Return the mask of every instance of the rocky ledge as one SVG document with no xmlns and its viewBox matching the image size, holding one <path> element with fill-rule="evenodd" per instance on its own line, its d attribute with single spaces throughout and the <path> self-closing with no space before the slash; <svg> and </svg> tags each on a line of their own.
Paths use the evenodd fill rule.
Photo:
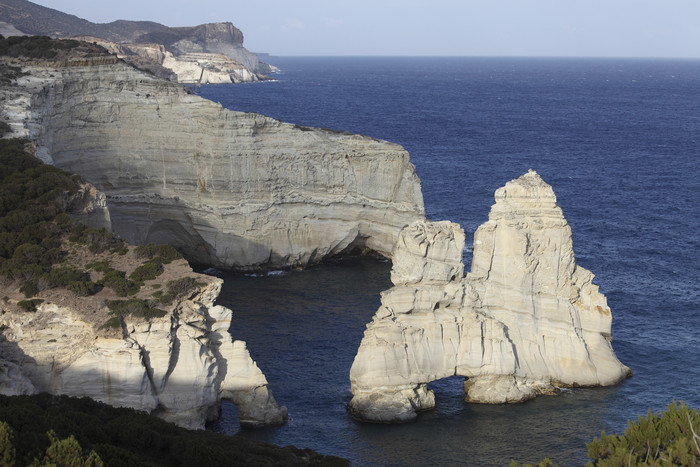
<svg viewBox="0 0 700 467">
<path fill-rule="evenodd" d="M 48 289 L 40 294 L 37 309 L 28 311 L 18 306 L 23 297 L 15 290 L 4 288 L 5 298 L 0 303 L 0 393 L 6 395 L 25 395 L 43 392 L 90 398 L 112 405 L 142 410 L 187 428 L 202 429 L 207 421 L 217 419 L 221 399 L 231 400 L 237 405 L 241 426 L 257 426 L 283 423 L 287 416 L 286 407 L 279 408 L 267 386 L 267 380 L 250 355 L 244 341 L 233 341 L 228 331 L 231 324 L 231 310 L 214 304 L 223 280 L 192 272 L 187 262 L 181 259 L 165 265 L 165 272 L 156 280 L 147 282 L 134 299 L 121 302 L 136 309 L 135 300 L 153 300 L 152 294 L 168 279 L 191 278 L 197 285 L 169 305 L 162 307 L 162 316 L 140 317 L 126 308 L 118 320 L 109 305 L 113 297 L 108 288 L 90 297 L 78 297 L 62 289 Z M 81 261 L 107 261 L 130 274 L 139 261 L 131 247 L 126 255 L 104 253 L 105 257 L 89 255 Z M 81 252 L 75 250 L 67 259 L 80 264 Z"/>
<path fill-rule="evenodd" d="M 429 382 L 456 375 L 465 377 L 466 400 L 471 402 L 500 403 L 525 401 L 538 395 L 555 393 L 562 387 L 614 385 L 630 375 L 631 371 L 616 358 L 611 345 L 611 312 L 604 297 L 592 282 L 593 274 L 575 263 L 571 233 L 551 187 L 531 171 L 496 191 L 495 200 L 487 222 L 475 232 L 472 271 L 465 277 L 461 260 L 466 236 L 459 225 L 449 222 L 417 221 L 403 229 L 393 253 L 392 288 L 382 293 L 382 304 L 367 328 L 350 372 L 352 399 L 348 407 L 350 414 L 357 419 L 374 422 L 403 422 L 415 418 L 417 412 L 435 407 L 434 394 L 426 387 Z"/>
</svg>

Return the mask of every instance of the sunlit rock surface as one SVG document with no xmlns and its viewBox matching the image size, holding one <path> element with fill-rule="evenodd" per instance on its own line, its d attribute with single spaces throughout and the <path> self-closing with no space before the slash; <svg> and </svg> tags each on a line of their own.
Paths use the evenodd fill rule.
<svg viewBox="0 0 700 467">
<path fill-rule="evenodd" d="M 420 182 L 406 152 L 401 146 L 371 138 L 293 125 L 256 114 L 230 111 L 218 104 L 187 93 L 179 86 L 143 73 L 127 65 L 103 58 L 55 66 L 24 66 L 32 74 L 18 79 L 12 95 L 7 97 L 4 111 L 15 134 L 29 136 L 36 144 L 39 158 L 78 174 L 105 193 L 113 230 L 132 243 L 167 243 L 179 248 L 190 260 L 226 269 L 250 269 L 308 265 L 344 251 L 368 249 L 389 257 L 402 227 L 424 215 Z"/>
<path fill-rule="evenodd" d="M 19 312 L 3 308 L 0 323 L 3 329 L 0 339 L 0 393 L 8 395 L 48 392 L 81 397 L 85 396 L 116 406 L 130 407 L 152 413 L 186 428 L 203 429 L 206 421 L 217 418 L 221 398 L 230 400 L 238 405 L 241 426 L 259 426 L 283 423 L 287 417 L 286 407 L 279 408 L 267 387 L 267 380 L 250 356 L 243 341 L 233 341 L 228 331 L 231 323 L 231 311 L 225 307 L 212 305 L 222 285 L 221 279 L 215 279 L 188 298 L 180 301 L 172 312 L 148 322 L 126 318 L 122 337 L 107 337 L 96 332 L 94 326 L 85 321 L 85 313 L 51 303 L 42 304 L 35 313 Z"/>
<path fill-rule="evenodd" d="M 431 381 L 455 375 L 466 377 L 465 392 L 467 401 L 487 403 L 521 402 L 541 394 L 555 393 L 560 387 L 613 385 L 631 373 L 616 357 L 611 346 L 611 313 L 605 298 L 592 283 L 593 274 L 575 264 L 571 232 L 551 188 L 532 170 L 496 191 L 488 222 L 479 227 L 474 236 L 474 254 L 471 273 L 463 276 L 461 258 L 465 240 L 464 231 L 455 223 L 417 221 L 402 231 L 393 256 L 392 288 L 382 293 L 382 305 L 367 328 L 350 373 L 353 397 L 347 409 L 358 419 L 376 422 L 400 422 L 415 418 L 417 412 L 434 407 L 434 396 L 426 385 Z"/>
</svg>

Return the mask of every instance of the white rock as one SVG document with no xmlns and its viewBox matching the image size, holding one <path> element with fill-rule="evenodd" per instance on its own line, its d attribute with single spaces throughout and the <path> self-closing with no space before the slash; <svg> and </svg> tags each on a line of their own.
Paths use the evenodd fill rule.
<svg viewBox="0 0 700 467">
<path fill-rule="evenodd" d="M 121 63 L 51 68 L 31 67 L 32 75 L 41 77 L 14 90 L 25 99 L 14 99 L 13 114 L 19 117 L 11 122 L 36 142 L 38 153 L 55 165 L 78 174 L 105 193 L 113 230 L 132 243 L 168 243 L 182 250 L 189 259 L 223 269 L 270 268 L 311 264 L 346 250 L 367 248 L 389 257 L 401 228 L 424 215 L 420 183 L 408 154 L 401 146 L 367 137 L 296 126 L 255 114 L 225 110 L 218 104 L 184 92 L 181 86 L 149 76 Z"/>
<path fill-rule="evenodd" d="M 180 301 L 173 312 L 147 322 L 126 319 L 126 335 L 123 339 L 99 337 L 92 326 L 86 323 L 74 310 L 49 303 L 42 304 L 34 314 L 3 309 L 0 319 L 3 330 L 0 342 L 0 393 L 5 395 L 28 394 L 43 391 L 74 396 L 85 396 L 116 406 L 130 407 L 152 413 L 186 428 L 202 429 L 206 421 L 217 418 L 220 399 L 230 399 L 239 406 L 239 417 L 242 425 L 257 426 L 283 423 L 287 417 L 286 407 L 279 408 L 267 387 L 267 380 L 250 356 L 243 341 L 233 342 L 227 331 L 231 323 L 231 311 L 225 307 L 213 305 L 223 282 L 217 279 L 196 292 L 192 298 Z"/>
<path fill-rule="evenodd" d="M 395 250 L 392 277 L 395 287 L 382 294 L 382 306 L 368 326 L 350 372 L 353 397 L 347 409 L 358 419 L 377 422 L 404 421 L 414 418 L 417 412 L 432 407 L 432 395 L 425 385 L 432 381 L 453 375 L 466 376 L 465 389 L 467 401 L 487 403 L 521 402 L 542 394 L 556 393 L 558 387 L 612 385 L 630 375 L 630 370 L 619 362 L 611 348 L 611 314 L 604 297 L 591 282 L 593 275 L 575 263 L 570 231 L 552 190 L 535 172 L 531 171 L 497 191 L 489 220 L 475 232 L 473 270 L 465 278 L 461 273 L 461 256 L 464 244 L 464 234 L 459 226 L 450 222 L 431 223 L 418 221 L 402 230 Z"/>
</svg>

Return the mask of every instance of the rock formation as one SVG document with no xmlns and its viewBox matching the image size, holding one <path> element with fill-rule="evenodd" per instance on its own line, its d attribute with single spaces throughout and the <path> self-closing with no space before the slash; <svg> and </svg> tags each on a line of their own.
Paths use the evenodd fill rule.
<svg viewBox="0 0 700 467">
<path fill-rule="evenodd" d="M 25 0 L 4 0 L 0 5 L 0 28 L 4 35 L 43 35 L 60 38 L 82 38 L 98 42 L 127 61 L 142 69 L 146 69 L 163 78 L 172 78 L 181 82 L 205 84 L 210 83 L 236 83 L 266 79 L 267 75 L 277 70 L 274 66 L 261 62 L 255 54 L 245 49 L 243 33 L 229 22 L 212 23 L 189 27 L 169 27 L 155 22 L 118 20 L 110 23 L 98 24 L 49 8 L 44 7 Z M 162 48 L 163 55 L 144 53 L 153 48 Z M 195 67 L 199 68 L 202 80 L 196 80 Z"/>
<path fill-rule="evenodd" d="M 352 416 L 362 420 L 376 422 L 400 422 L 415 418 L 417 412 L 434 407 L 434 396 L 427 386 L 429 382 L 454 375 L 465 376 L 466 400 L 485 403 L 521 402 L 542 394 L 555 393 L 559 387 L 595 386 L 616 384 L 630 374 L 630 370 L 618 361 L 611 346 L 611 313 L 605 298 L 592 283 L 593 274 L 575 264 L 571 233 L 551 187 L 531 171 L 496 191 L 488 222 L 479 227 L 474 236 L 474 253 L 471 272 L 464 277 L 461 259 L 465 240 L 464 231 L 455 223 L 416 221 L 402 231 L 393 253 L 392 288 L 382 293 L 382 304 L 367 328 L 350 373 L 353 397 L 348 407 Z"/>
<path fill-rule="evenodd" d="M 240 423 L 246 427 L 283 423 L 287 416 L 285 407 L 279 408 L 267 387 L 267 380 L 249 354 L 243 341 L 232 341 L 228 331 L 231 320 L 231 310 L 213 304 L 222 284 L 221 279 L 205 278 L 207 282 L 162 318 L 147 320 L 126 317 L 124 330 L 109 336 L 95 326 L 94 317 L 105 315 L 104 307 L 94 306 L 93 310 L 80 309 L 91 303 L 85 298 L 77 304 L 62 305 L 60 300 L 46 301 L 33 313 L 19 311 L 8 302 L 1 303 L 0 325 L 3 329 L 0 341 L 0 393 L 7 395 L 28 394 L 47 392 L 81 397 L 86 396 L 112 405 L 129 407 L 148 412 L 187 428 L 202 429 L 206 421 L 217 418 L 220 399 L 229 399 L 238 404 Z"/>
<path fill-rule="evenodd" d="M 182 87 L 146 74 L 106 56 L 58 64 L 22 65 L 31 75 L 18 78 L 10 96 L 6 91 L 2 112 L 16 135 L 28 137 L 36 143 L 39 158 L 79 175 L 105 193 L 113 230 L 131 243 L 168 243 L 180 249 L 190 260 L 226 269 L 303 266 L 345 251 L 367 249 L 389 256 L 401 228 L 424 214 L 420 183 L 407 153 L 401 146 L 367 137 L 293 125 L 255 114 L 230 111 L 215 103 L 186 93 Z"/>
</svg>

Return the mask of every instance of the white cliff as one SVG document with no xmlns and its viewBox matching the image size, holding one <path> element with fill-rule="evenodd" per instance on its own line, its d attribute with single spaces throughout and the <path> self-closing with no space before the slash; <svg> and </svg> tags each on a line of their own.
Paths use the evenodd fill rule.
<svg viewBox="0 0 700 467">
<path fill-rule="evenodd" d="M 212 305 L 223 283 L 220 279 L 208 278 L 209 283 L 203 285 L 187 298 L 180 300 L 174 308 L 162 318 L 147 320 L 125 317 L 123 329 L 110 334 L 96 327 L 95 316 L 104 316 L 104 309 L 92 303 L 94 310 L 85 310 L 89 303 L 84 297 L 79 304 L 62 305 L 48 300 L 32 313 L 19 311 L 9 303 L 2 303 L 0 350 L 0 393 L 8 395 L 48 392 L 80 397 L 85 396 L 116 406 L 130 407 L 148 412 L 187 428 L 203 429 L 205 422 L 218 418 L 219 403 L 223 398 L 238 404 L 241 426 L 258 426 L 283 423 L 287 416 L 286 407 L 279 408 L 267 387 L 267 380 L 250 356 L 243 341 L 232 341 L 228 331 L 231 321 L 231 311 L 225 307 Z"/>
<path fill-rule="evenodd" d="M 267 77 L 264 75 L 253 72 L 242 63 L 231 56 L 222 53 L 196 52 L 179 53 L 175 54 L 165 48 L 162 44 L 148 43 L 117 43 L 96 37 L 84 36 L 76 36 L 75 39 L 97 44 L 103 47 L 109 52 L 141 69 L 146 69 L 158 76 L 182 83 L 195 84 L 236 84 L 259 81 Z M 270 67 L 271 73 L 278 70 L 274 67 Z"/>
<path fill-rule="evenodd" d="M 244 269 L 308 265 L 344 251 L 367 249 L 389 256 L 403 226 L 424 216 L 420 183 L 407 153 L 401 146 L 367 137 L 293 125 L 256 114 L 230 111 L 218 104 L 187 93 L 180 86 L 145 74 L 123 63 L 95 58 L 72 63 L 23 66 L 31 75 L 19 78 L 11 96 L 6 96 L 3 113 L 16 135 L 27 135 L 37 144 L 37 155 L 59 167 L 78 174 L 105 193 L 113 230 L 132 243 L 168 243 L 180 249 L 189 259 L 221 268 Z"/>
<path fill-rule="evenodd" d="M 377 422 L 395 422 L 413 419 L 417 412 L 434 407 L 434 396 L 427 386 L 428 382 L 455 375 L 465 377 L 466 400 L 485 403 L 521 402 L 541 394 L 555 393 L 561 387 L 614 385 L 630 374 L 630 370 L 618 361 L 611 346 L 611 313 L 605 298 L 592 283 L 593 274 L 575 263 L 571 233 L 551 187 L 532 171 L 497 190 L 489 218 L 475 233 L 472 271 L 464 277 L 461 258 L 465 240 L 464 231 L 455 223 L 416 221 L 403 230 L 394 251 L 392 277 L 394 287 L 382 293 L 382 305 L 367 328 L 350 373 L 353 397 L 348 407 L 351 414 L 358 419 Z"/>
</svg>

